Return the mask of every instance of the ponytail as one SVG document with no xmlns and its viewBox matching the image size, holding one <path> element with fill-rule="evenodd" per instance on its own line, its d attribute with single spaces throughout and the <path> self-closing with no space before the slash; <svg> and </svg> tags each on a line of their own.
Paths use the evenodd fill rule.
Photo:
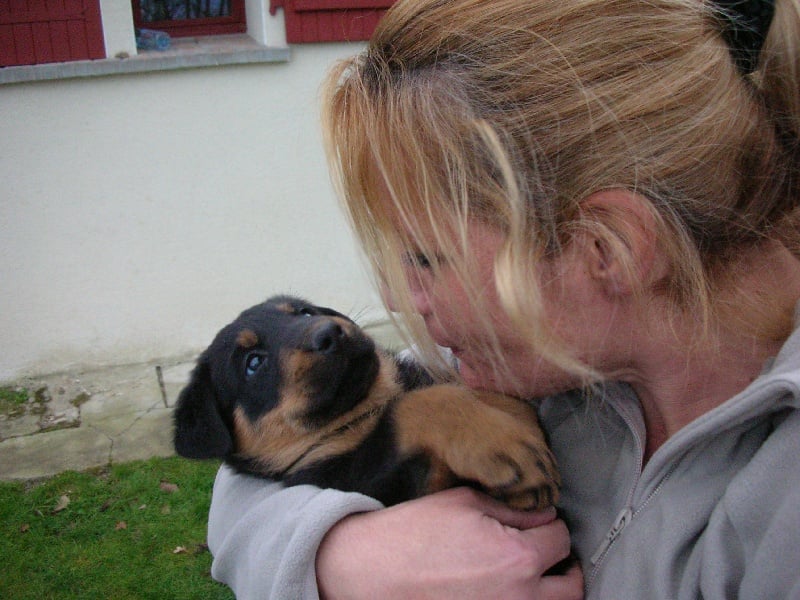
<svg viewBox="0 0 800 600">
<path fill-rule="evenodd" d="M 775 15 L 761 51 L 759 71 L 755 74 L 756 82 L 762 93 L 771 119 L 775 125 L 780 140 L 787 157 L 786 180 L 787 208 L 784 218 L 776 227 L 776 232 L 784 243 L 796 256 L 800 256 L 800 0 L 775 0 Z"/>
</svg>

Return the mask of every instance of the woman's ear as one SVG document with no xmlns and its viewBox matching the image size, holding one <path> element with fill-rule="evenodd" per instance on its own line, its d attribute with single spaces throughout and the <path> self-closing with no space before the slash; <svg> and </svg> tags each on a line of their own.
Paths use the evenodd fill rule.
<svg viewBox="0 0 800 600">
<path fill-rule="evenodd" d="M 585 255 L 590 276 L 600 284 L 608 295 L 626 295 L 649 288 L 668 275 L 667 260 L 660 250 L 658 242 L 657 220 L 647 199 L 640 195 L 623 189 L 610 189 L 593 193 L 581 202 Z"/>
</svg>

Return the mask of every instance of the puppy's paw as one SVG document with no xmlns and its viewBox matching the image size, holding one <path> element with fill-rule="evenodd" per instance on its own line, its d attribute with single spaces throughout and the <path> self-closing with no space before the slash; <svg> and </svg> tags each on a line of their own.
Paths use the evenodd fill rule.
<svg viewBox="0 0 800 600">
<path fill-rule="evenodd" d="M 394 408 L 394 422 L 401 454 L 408 457 L 423 452 L 437 465 L 435 477 L 429 478 L 427 492 L 437 491 L 459 480 L 473 483 L 488 493 L 515 508 L 538 509 L 554 504 L 558 498 L 560 479 L 553 456 L 548 448 L 534 409 L 523 401 L 499 394 L 475 391 L 456 385 L 438 385 L 408 393 Z"/>
<path fill-rule="evenodd" d="M 488 493 L 514 508 L 528 510 L 538 510 L 554 504 L 558 499 L 560 480 L 554 457 L 545 443 L 544 436 L 537 423 L 529 419 L 522 420 L 488 406 L 485 412 L 469 431 L 455 434 L 452 441 L 461 440 L 448 448 L 446 462 L 458 478 L 474 482 Z"/>
</svg>

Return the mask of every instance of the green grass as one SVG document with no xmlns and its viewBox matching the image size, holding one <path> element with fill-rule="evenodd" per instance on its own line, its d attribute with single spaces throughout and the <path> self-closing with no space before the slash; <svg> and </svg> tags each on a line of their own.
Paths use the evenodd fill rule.
<svg viewBox="0 0 800 600">
<path fill-rule="evenodd" d="M 13 417 L 24 413 L 24 406 L 28 399 L 28 391 L 20 388 L 5 387 L 0 387 L 0 414 L 4 414 Z"/>
<path fill-rule="evenodd" d="M 207 516 L 214 476 L 219 463 L 169 458 L 120 464 L 89 473 L 67 472 L 45 481 L 0 484 L 0 599 L 104 599 L 232 599 L 233 595 L 228 588 L 213 581 L 210 576 L 211 557 L 205 544 Z"/>
</svg>

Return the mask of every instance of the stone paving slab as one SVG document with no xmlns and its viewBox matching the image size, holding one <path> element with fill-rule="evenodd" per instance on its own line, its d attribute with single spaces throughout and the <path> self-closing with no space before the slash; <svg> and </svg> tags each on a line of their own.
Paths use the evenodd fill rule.
<svg viewBox="0 0 800 600">
<path fill-rule="evenodd" d="M 184 358 L 166 362 L 116 367 L 88 372 L 59 374 L 21 380 L 15 386 L 29 390 L 30 398 L 22 414 L 0 419 L 0 479 L 25 479 L 50 476 L 66 470 L 83 470 L 113 463 L 174 454 L 172 443 L 172 408 L 193 367 L 193 359 Z"/>
<path fill-rule="evenodd" d="M 47 433 L 25 436 L 4 440 L 0 445 L 0 479 L 25 479 L 49 476 L 68 470 L 81 470 L 108 464 L 111 460 L 112 440 L 96 430 L 84 427 L 71 429 L 58 430 Z"/>
<path fill-rule="evenodd" d="M 122 462 L 134 460 L 142 460 L 157 456 L 164 457 L 174 455 L 172 436 L 172 409 L 159 408 L 145 413 L 117 436 L 114 439 L 113 457 L 115 462 Z"/>
</svg>

